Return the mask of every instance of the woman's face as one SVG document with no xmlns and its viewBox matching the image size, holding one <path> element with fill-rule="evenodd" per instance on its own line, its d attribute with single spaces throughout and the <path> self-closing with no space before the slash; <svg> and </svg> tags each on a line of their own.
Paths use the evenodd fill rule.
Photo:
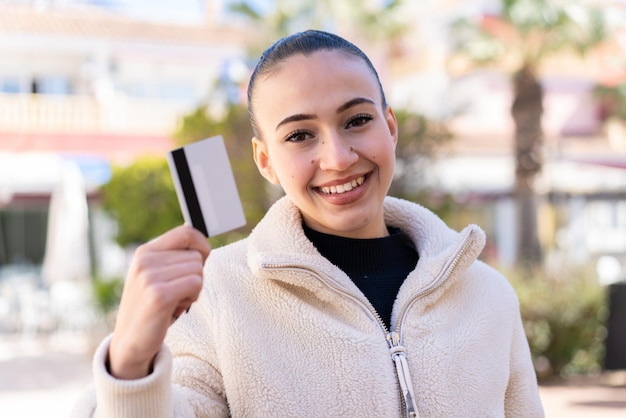
<svg viewBox="0 0 626 418">
<path fill-rule="evenodd" d="M 397 122 L 391 108 L 383 108 L 381 94 L 375 76 L 364 61 L 335 51 L 319 51 L 307 56 L 300 54 L 290 57 L 279 65 L 276 72 L 260 77 L 256 82 L 253 98 L 258 130 L 264 139 L 253 138 L 254 157 L 261 174 L 274 184 L 280 184 L 288 197 L 300 210 L 307 226 L 320 232 L 354 238 L 370 238 L 388 235 L 383 216 L 382 205 L 393 177 L 397 136 Z"/>
</svg>

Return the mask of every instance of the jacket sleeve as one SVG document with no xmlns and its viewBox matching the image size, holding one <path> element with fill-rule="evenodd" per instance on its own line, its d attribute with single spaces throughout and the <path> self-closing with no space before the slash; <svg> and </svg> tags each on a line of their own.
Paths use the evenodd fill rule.
<svg viewBox="0 0 626 418">
<path fill-rule="evenodd" d="M 169 349 L 164 345 L 155 358 L 153 373 L 143 378 L 134 380 L 120 380 L 110 375 L 105 366 L 110 343 L 112 336 L 108 336 L 100 345 L 94 355 L 92 369 L 94 379 L 92 385 L 86 389 L 74 406 L 71 417 L 75 418 L 92 417 L 102 418 L 107 417 L 134 417 L 138 418 L 149 417 L 194 417 L 193 412 L 184 402 L 177 401 L 174 405 L 170 380 L 172 365 L 172 359 Z"/>
<path fill-rule="evenodd" d="M 544 417 L 544 413 L 539 394 L 537 380 L 532 361 L 528 342 L 525 335 L 521 318 L 518 308 L 517 313 L 517 317 L 514 322 L 515 326 L 513 333 L 510 362 L 510 374 L 509 381 L 506 393 L 505 406 L 505 413 L 506 417 L 522 417 L 527 418 Z"/>
<path fill-rule="evenodd" d="M 81 395 L 75 404 L 70 418 L 182 418 L 219 417 L 228 415 L 227 408 L 218 396 L 212 397 L 208 394 L 201 394 L 190 388 L 181 386 L 176 384 L 172 385 L 172 355 L 168 346 L 164 344 L 155 359 L 153 371 L 150 375 L 140 379 L 132 380 L 123 380 L 117 379 L 110 375 L 105 366 L 111 335 L 100 344 L 94 355 L 92 371 L 94 378 L 93 382 Z"/>
<path fill-rule="evenodd" d="M 165 341 L 173 356 L 172 382 L 193 409 L 198 418 L 226 417 L 230 415 L 225 393 L 221 370 L 218 364 L 217 343 L 220 339 L 217 335 L 218 321 L 216 317 L 216 299 L 207 296 L 207 281 L 205 278 L 205 286 L 199 298 L 192 306 L 189 312 L 183 315 L 170 327 Z"/>
<path fill-rule="evenodd" d="M 111 417 L 120 418 L 203 418 L 226 417 L 230 415 L 226 399 L 221 372 L 217 366 L 216 343 L 219 339 L 216 331 L 218 321 L 216 317 L 219 311 L 212 288 L 207 285 L 211 282 L 205 278 L 205 287 L 189 312 L 182 315 L 168 330 L 165 342 L 156 356 L 153 371 L 149 376 L 135 380 L 121 380 L 115 378 L 108 373 L 105 365 L 112 335 L 107 337 L 96 350 L 93 363 L 93 384 L 87 388 L 74 407 L 71 418 L 107 418 Z"/>
</svg>

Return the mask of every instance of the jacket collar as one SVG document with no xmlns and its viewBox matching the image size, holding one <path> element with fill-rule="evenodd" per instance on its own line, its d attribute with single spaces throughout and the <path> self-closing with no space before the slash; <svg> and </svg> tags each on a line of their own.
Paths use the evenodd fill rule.
<svg viewBox="0 0 626 418">
<path fill-rule="evenodd" d="M 283 280 L 298 285 L 305 285 L 303 277 L 294 278 L 289 273 L 280 274 L 273 268 L 278 266 L 299 267 L 333 278 L 341 288 L 356 288 L 347 275 L 320 255 L 318 251 L 305 235 L 302 226 L 302 217 L 298 208 L 286 197 L 282 197 L 270 208 L 265 216 L 249 235 L 248 264 L 255 276 L 266 279 Z"/>
<path fill-rule="evenodd" d="M 481 228 L 472 224 L 467 226 L 460 232 L 455 231 L 445 224 L 439 217 L 429 210 L 415 203 L 391 197 L 387 197 L 385 201 L 385 220 L 388 225 L 399 227 L 410 238 L 418 252 L 420 258 L 415 270 L 411 273 L 399 293 L 399 297 L 417 294 L 435 286 L 447 287 L 453 282 L 455 277 L 462 275 L 477 258 L 484 247 L 486 237 Z M 439 279 L 444 279 L 444 283 L 440 283 Z"/>
<path fill-rule="evenodd" d="M 413 242 L 420 258 L 415 270 L 411 273 L 399 293 L 399 298 L 421 292 L 433 285 L 443 274 L 450 273 L 442 287 L 446 287 L 453 277 L 461 274 L 475 261 L 485 244 L 485 234 L 477 225 L 470 225 L 460 232 L 450 229 L 442 220 L 429 210 L 415 203 L 387 196 L 384 202 L 385 223 L 400 228 Z M 279 274 L 275 271 L 269 271 L 264 267 L 273 266 L 300 266 L 305 269 L 317 272 L 335 281 L 336 285 L 346 290 L 359 293 L 347 275 L 320 255 L 314 246 L 306 237 L 302 228 L 302 218 L 300 212 L 287 197 L 282 197 L 270 209 L 249 236 L 248 265 L 257 277 L 268 279 L 283 280 L 293 284 L 307 286 L 309 280 L 292 273 Z"/>
</svg>

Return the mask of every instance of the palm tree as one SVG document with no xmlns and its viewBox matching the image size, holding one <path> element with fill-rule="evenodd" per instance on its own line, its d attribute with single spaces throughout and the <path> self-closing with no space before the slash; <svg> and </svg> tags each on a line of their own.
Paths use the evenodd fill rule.
<svg viewBox="0 0 626 418">
<path fill-rule="evenodd" d="M 521 266 L 532 267 L 540 265 L 542 254 L 538 238 L 536 211 L 536 195 L 534 189 L 534 179 L 541 170 L 543 133 L 541 119 L 543 111 L 543 89 L 539 79 L 540 65 L 548 58 L 569 49 L 583 55 L 606 38 L 606 27 L 603 12 L 578 0 L 561 1 L 557 0 L 500 0 L 500 12 L 495 16 L 483 16 L 477 21 L 457 20 L 451 28 L 456 42 L 455 51 L 475 64 L 512 63 L 513 100 L 510 111 L 515 125 L 515 180 L 514 191 L 517 205 L 518 245 L 517 261 Z"/>
</svg>

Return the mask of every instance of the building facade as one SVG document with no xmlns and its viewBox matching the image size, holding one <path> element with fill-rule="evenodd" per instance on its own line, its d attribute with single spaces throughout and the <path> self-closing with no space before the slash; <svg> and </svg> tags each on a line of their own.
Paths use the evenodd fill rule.
<svg viewBox="0 0 626 418">
<path fill-rule="evenodd" d="M 81 181 L 87 199 L 94 200 L 99 186 L 109 179 L 112 164 L 129 164 L 141 156 L 163 155 L 175 145 L 172 138 L 182 116 L 204 103 L 221 103 L 224 98 L 216 95 L 216 85 L 236 81 L 247 76 L 247 49 L 255 37 L 254 28 L 239 23 L 224 12 L 221 0 L 207 1 L 204 16 L 191 23 L 145 20 L 122 14 L 118 11 L 73 1 L 0 1 L 0 154 L 0 266 L 39 264 L 43 263 L 51 197 L 64 181 L 64 173 L 68 165 L 78 166 L 81 176 L 76 181 Z"/>
</svg>

